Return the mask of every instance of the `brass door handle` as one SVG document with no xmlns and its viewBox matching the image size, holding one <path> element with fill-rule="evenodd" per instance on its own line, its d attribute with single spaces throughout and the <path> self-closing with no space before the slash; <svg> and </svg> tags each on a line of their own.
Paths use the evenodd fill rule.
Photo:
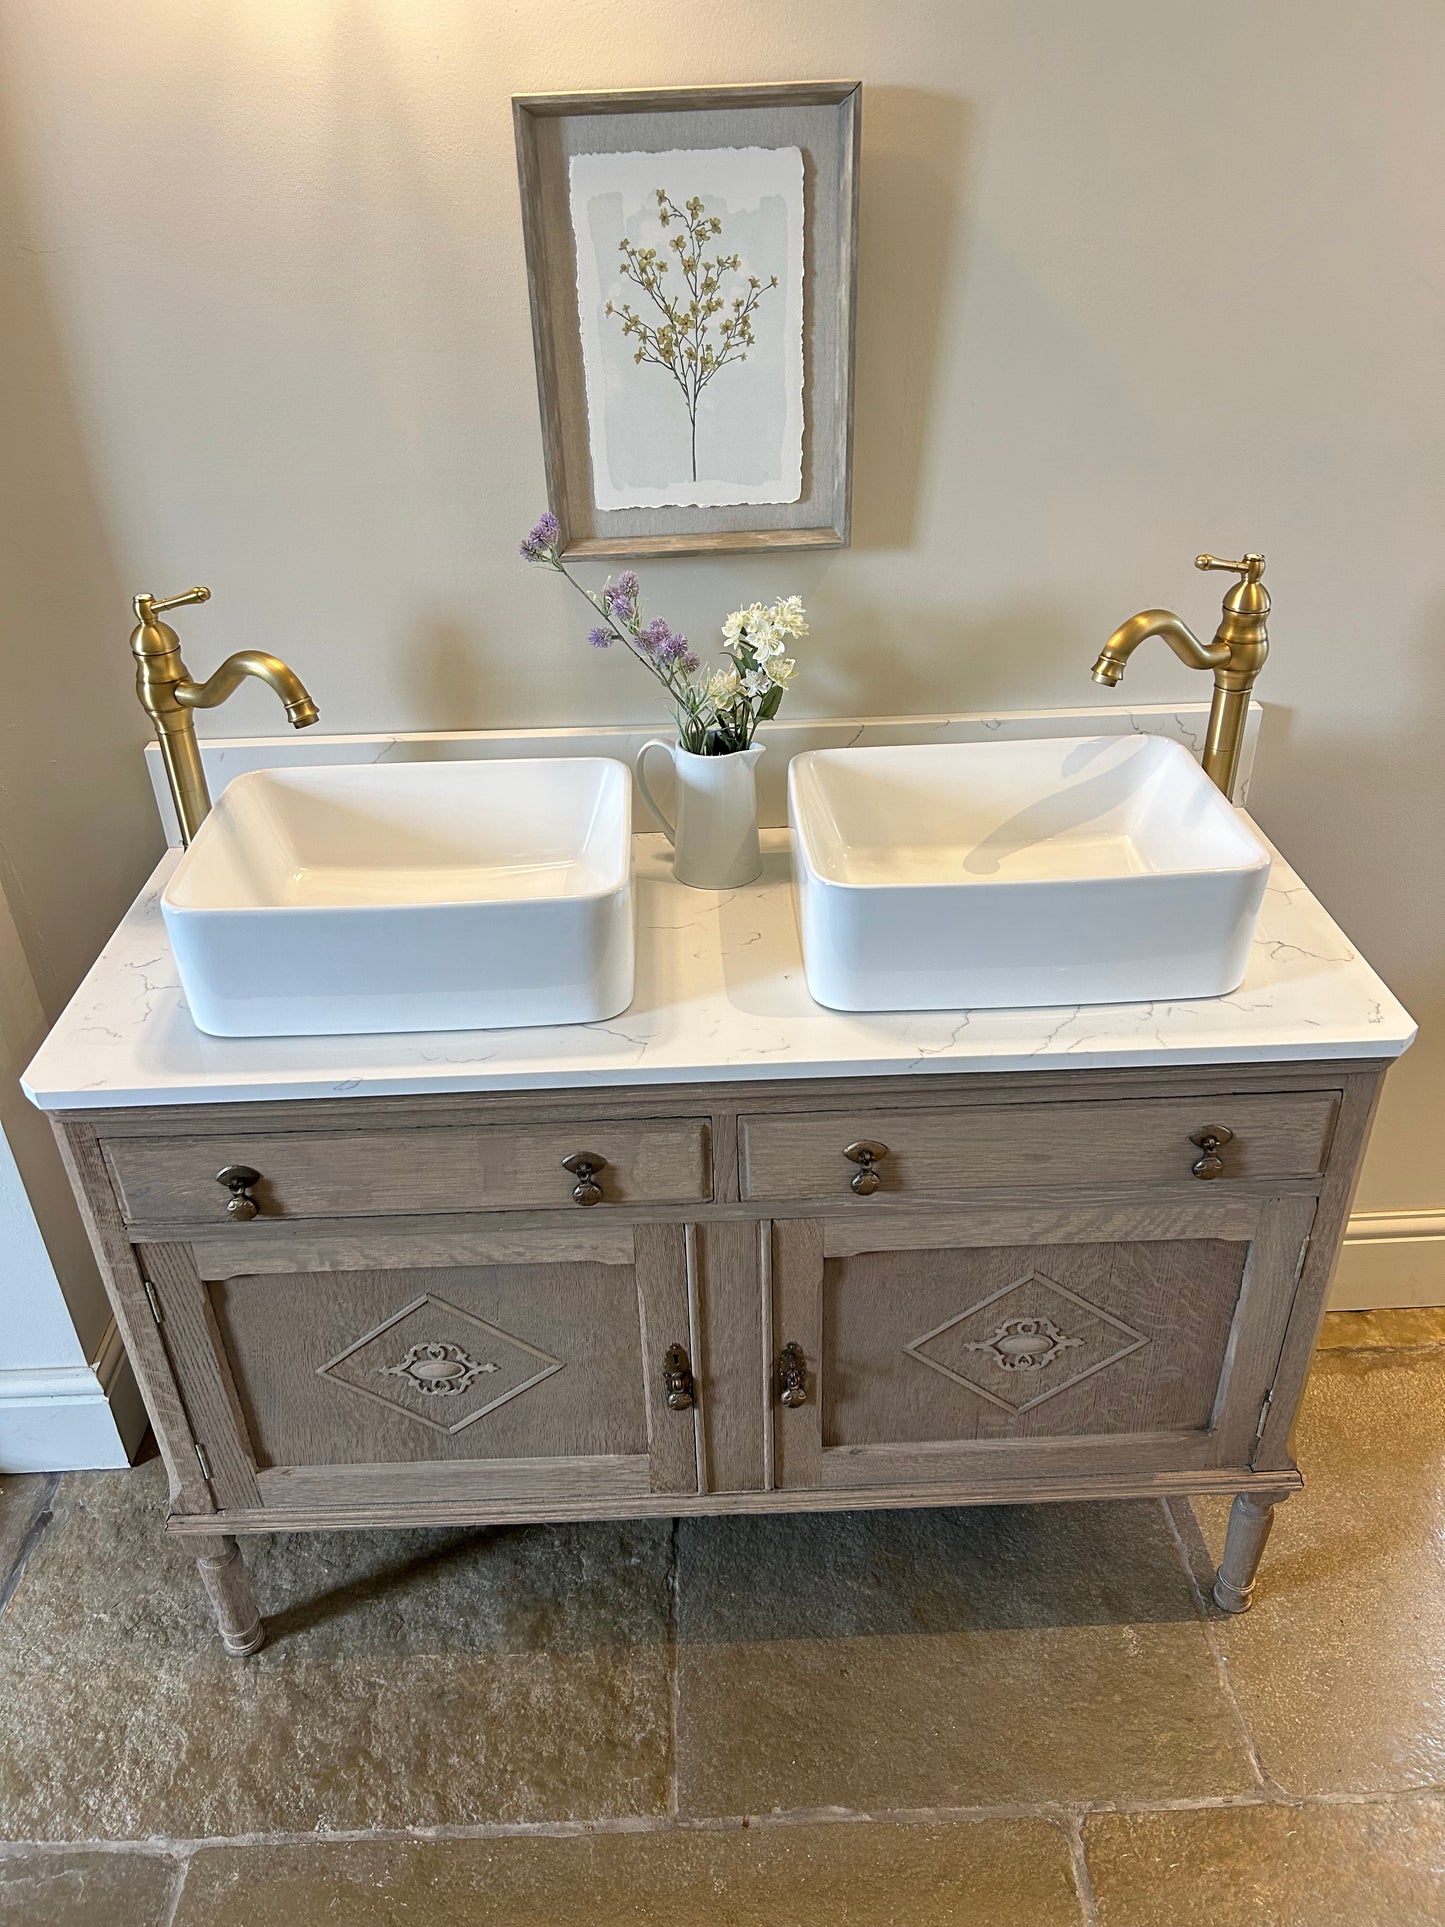
<svg viewBox="0 0 1445 1927">
<path fill-rule="evenodd" d="M 671 1411 L 683 1411 L 691 1408 L 695 1401 L 695 1383 L 688 1355 L 683 1346 L 674 1343 L 667 1351 L 664 1361 L 665 1404 Z"/>
<path fill-rule="evenodd" d="M 875 1141 L 859 1140 L 846 1147 L 842 1153 L 846 1158 L 860 1167 L 850 1180 L 850 1187 L 855 1194 L 862 1196 L 872 1195 L 879 1189 L 881 1180 L 875 1167 L 888 1153 L 888 1146 Z"/>
<path fill-rule="evenodd" d="M 782 1348 L 777 1367 L 781 1402 L 785 1407 L 795 1408 L 807 1403 L 806 1364 L 801 1347 L 795 1342 L 789 1342 Z"/>
<path fill-rule="evenodd" d="M 607 1168 L 607 1160 L 599 1154 L 576 1152 L 562 1159 L 562 1167 L 579 1179 L 572 1191 L 573 1200 L 580 1206 L 591 1206 L 601 1201 L 603 1197 L 602 1189 L 596 1181 L 596 1174 Z"/>
<path fill-rule="evenodd" d="M 233 1221 L 250 1221 L 258 1216 L 259 1208 L 251 1194 L 251 1188 L 261 1181 L 261 1173 L 249 1166 L 237 1164 L 226 1166 L 216 1174 L 216 1181 L 227 1189 L 230 1195 L 225 1208 L 228 1217 Z"/>
<path fill-rule="evenodd" d="M 1201 1150 L 1201 1156 L 1191 1164 L 1193 1176 L 1202 1180 L 1213 1180 L 1224 1173 L 1224 1163 L 1218 1153 L 1222 1147 L 1232 1141 L 1234 1133 L 1226 1126 L 1204 1126 L 1192 1134 L 1189 1141 Z"/>
</svg>

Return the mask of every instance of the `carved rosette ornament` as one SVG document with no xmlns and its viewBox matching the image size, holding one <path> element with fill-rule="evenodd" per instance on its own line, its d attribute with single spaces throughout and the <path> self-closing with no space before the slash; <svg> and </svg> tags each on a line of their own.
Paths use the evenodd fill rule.
<svg viewBox="0 0 1445 1927">
<path fill-rule="evenodd" d="M 377 1368 L 378 1375 L 403 1378 L 421 1393 L 432 1396 L 455 1397 L 466 1391 L 479 1375 L 497 1373 L 501 1369 L 497 1363 L 479 1361 L 461 1347 L 452 1343 L 424 1342 L 411 1345 L 398 1362 Z"/>
<path fill-rule="evenodd" d="M 1012 1415 L 1025 1413 L 1099 1373 L 1116 1367 L 1149 1344 L 1148 1336 L 1079 1292 L 1037 1270 L 1030 1270 L 963 1308 L 904 1345 L 905 1356 Z"/>
<path fill-rule="evenodd" d="M 317 1368 L 319 1377 L 433 1430 L 453 1437 L 509 1402 L 527 1394 L 564 1369 L 562 1361 L 524 1339 L 434 1293 L 422 1293 L 374 1325 Z"/>
<path fill-rule="evenodd" d="M 969 1342 L 966 1349 L 972 1352 L 992 1354 L 996 1367 L 1009 1372 L 1033 1372 L 1045 1368 L 1067 1349 L 1082 1347 L 1082 1339 L 1064 1333 L 1047 1317 L 1016 1317 L 1004 1321 L 987 1339 Z"/>
</svg>

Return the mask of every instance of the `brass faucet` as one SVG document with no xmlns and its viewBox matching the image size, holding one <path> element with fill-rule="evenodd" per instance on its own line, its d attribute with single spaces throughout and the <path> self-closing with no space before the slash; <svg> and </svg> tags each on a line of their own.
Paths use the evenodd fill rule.
<svg viewBox="0 0 1445 1927">
<path fill-rule="evenodd" d="M 140 594 L 132 602 L 138 622 L 129 642 L 137 663 L 137 694 L 155 727 L 184 842 L 189 845 L 211 805 L 191 712 L 220 705 L 250 676 L 267 683 L 283 701 L 288 719 L 297 730 L 316 723 L 319 713 L 306 688 L 288 665 L 270 654 L 250 650 L 234 653 L 203 684 L 191 680 L 181 656 L 179 639 L 174 629 L 157 619 L 162 611 L 210 600 L 210 589 L 200 586 L 164 601 Z"/>
<path fill-rule="evenodd" d="M 1135 649 L 1148 637 L 1158 635 L 1190 667 L 1214 671 L 1214 691 L 1202 760 L 1203 770 L 1231 800 L 1251 693 L 1268 652 L 1266 621 L 1271 599 L 1261 580 L 1266 563 L 1263 554 L 1248 553 L 1237 562 L 1202 554 L 1195 558 L 1196 569 L 1236 571 L 1242 578 L 1224 595 L 1222 619 L 1212 643 L 1203 644 L 1174 612 L 1160 609 L 1146 610 L 1128 619 L 1110 638 L 1091 670 L 1094 682 L 1117 686 Z"/>
</svg>

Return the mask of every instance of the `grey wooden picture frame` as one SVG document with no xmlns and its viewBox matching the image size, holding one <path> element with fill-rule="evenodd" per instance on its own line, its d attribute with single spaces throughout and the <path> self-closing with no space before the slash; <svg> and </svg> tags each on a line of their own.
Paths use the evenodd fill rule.
<svg viewBox="0 0 1445 1927">
<path fill-rule="evenodd" d="M 514 96 L 513 113 L 549 506 L 560 522 L 562 550 L 567 556 L 640 557 L 766 549 L 821 549 L 847 546 L 850 537 L 853 382 L 861 85 L 856 80 Z M 650 151 L 737 145 L 798 145 L 804 156 L 805 183 L 803 487 L 798 501 L 764 505 L 599 510 L 593 492 L 567 178 L 569 157 L 578 152 Z"/>
</svg>

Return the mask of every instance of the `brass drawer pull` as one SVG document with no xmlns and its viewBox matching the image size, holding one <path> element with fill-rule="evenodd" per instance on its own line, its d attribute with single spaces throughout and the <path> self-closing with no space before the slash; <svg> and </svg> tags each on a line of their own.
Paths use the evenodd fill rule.
<svg viewBox="0 0 1445 1927">
<path fill-rule="evenodd" d="M 783 1348 L 778 1361 L 778 1373 L 781 1403 L 790 1409 L 807 1403 L 806 1366 L 802 1348 L 795 1342 L 789 1342 Z"/>
<path fill-rule="evenodd" d="M 695 1383 L 688 1355 L 683 1346 L 674 1343 L 666 1352 L 664 1364 L 665 1404 L 671 1411 L 683 1411 L 691 1408 L 695 1401 Z"/>
<path fill-rule="evenodd" d="M 850 1187 L 855 1194 L 862 1196 L 872 1195 L 879 1189 L 881 1180 L 875 1167 L 888 1153 L 888 1146 L 875 1141 L 861 1140 L 851 1144 L 844 1149 L 843 1156 L 860 1167 L 850 1180 Z"/>
<path fill-rule="evenodd" d="M 572 1192 L 573 1199 L 579 1206 L 593 1206 L 603 1199 L 602 1189 L 596 1181 L 596 1174 L 607 1168 L 607 1160 L 599 1154 L 575 1152 L 562 1160 L 563 1168 L 578 1178 Z"/>
<path fill-rule="evenodd" d="M 1217 1152 L 1232 1140 L 1234 1133 L 1226 1126 L 1205 1126 L 1191 1134 L 1190 1142 L 1201 1150 L 1202 1155 L 1191 1164 L 1193 1176 L 1202 1180 L 1212 1180 L 1224 1173 L 1224 1162 Z"/>
<path fill-rule="evenodd" d="M 216 1174 L 216 1181 L 227 1189 L 230 1194 L 225 1210 L 231 1221 L 250 1221 L 258 1216 L 259 1208 L 251 1194 L 251 1188 L 261 1181 L 261 1173 L 249 1166 L 238 1164 L 226 1166 Z"/>
</svg>

